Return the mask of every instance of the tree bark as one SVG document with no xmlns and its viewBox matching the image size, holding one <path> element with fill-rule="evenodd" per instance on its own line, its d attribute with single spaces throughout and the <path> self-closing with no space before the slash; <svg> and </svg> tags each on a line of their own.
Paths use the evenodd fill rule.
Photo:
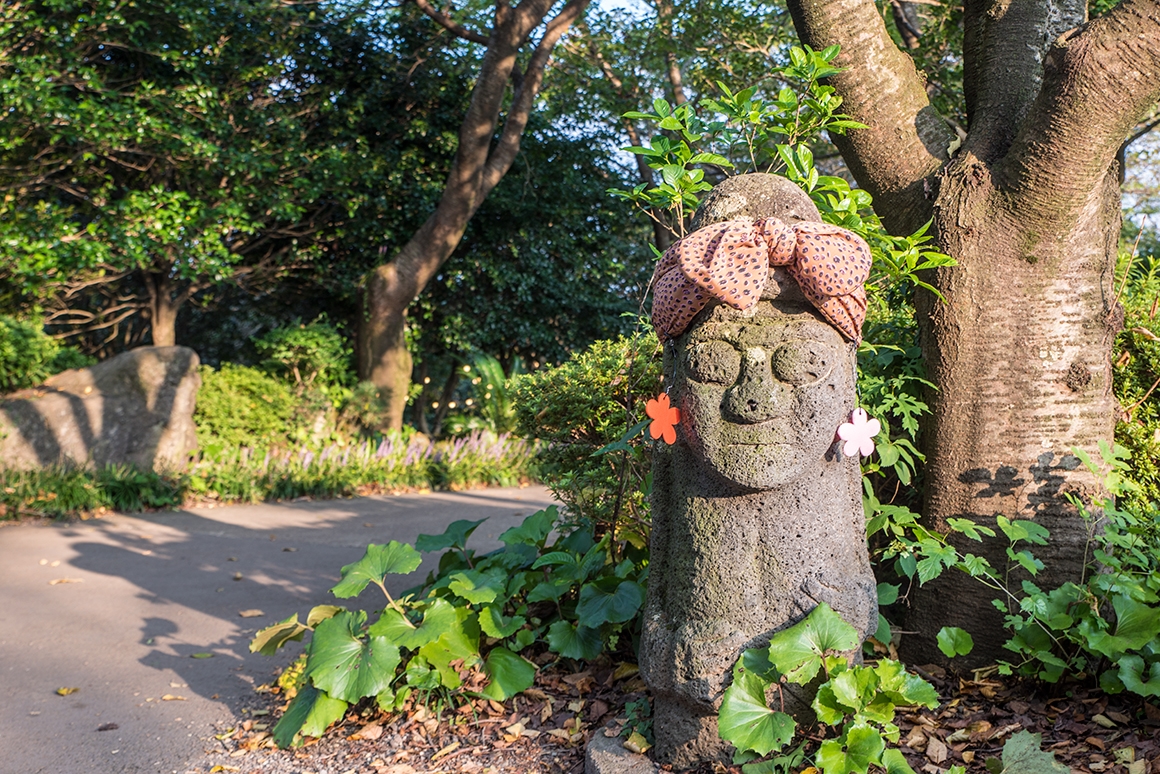
<svg viewBox="0 0 1160 774">
<path fill-rule="evenodd" d="M 790 7 L 802 41 L 816 48 L 840 43 L 839 64 L 850 69 L 832 79 L 848 113 L 871 127 L 836 140 L 856 179 L 875 196 L 877 210 L 892 233 L 908 233 L 932 218 L 935 240 L 959 265 L 935 271 L 933 281 L 947 301 L 921 294 L 918 305 L 922 350 L 936 391 L 931 395 L 932 415 L 924 428 L 926 500 L 924 509 L 929 525 L 944 532 L 950 518 L 968 518 L 993 526 L 995 514 L 1037 521 L 1052 531 L 1050 545 L 1034 550 L 1047 567 L 1034 582 L 1047 589 L 1079 576 L 1084 556 L 1086 527 L 1064 497 L 1069 491 L 1087 499 L 1101 492 L 1100 484 L 1071 453 L 1074 447 L 1094 452 L 1099 440 L 1111 441 L 1114 424 L 1110 353 L 1121 314 L 1114 301 L 1113 275 L 1120 220 L 1116 154 L 1122 142 L 1160 96 L 1160 0 L 1128 0 L 1098 20 L 1086 24 L 1082 1 L 997 3 L 968 0 L 964 10 L 964 88 L 968 112 L 967 139 L 953 151 L 954 132 L 932 110 L 911 60 L 893 45 L 872 3 L 861 0 L 791 0 Z M 975 635 L 974 664 L 990 663 L 1003 653 L 1002 619 L 990 602 L 997 594 L 959 572 L 950 572 L 914 595 L 902 653 L 918 663 L 944 660 L 934 644 L 940 626 L 961 626 Z M 1007 564 L 1003 540 L 963 545 L 1001 569 Z"/>
<path fill-rule="evenodd" d="M 460 129 L 457 151 L 437 208 L 390 263 L 377 267 L 367 276 L 359 342 L 359 376 L 376 384 L 385 407 L 382 428 L 401 429 L 410 384 L 411 356 L 405 343 L 406 310 L 458 245 L 473 214 L 513 163 L 552 49 L 564 33 L 583 13 L 590 0 L 569 0 L 547 24 L 522 73 L 517 66 L 517 55 L 534 30 L 542 24 L 554 4 L 553 0 L 523 0 L 513 7 L 504 0 L 497 1 L 493 25 L 468 110 Z M 495 135 L 511 76 L 517 75 L 499 138 Z"/>
<path fill-rule="evenodd" d="M 166 272 L 145 272 L 144 277 L 149 297 L 149 309 L 150 331 L 153 346 L 172 346 L 176 345 L 175 332 L 176 318 L 181 302 L 174 297 L 172 281 Z"/>
</svg>

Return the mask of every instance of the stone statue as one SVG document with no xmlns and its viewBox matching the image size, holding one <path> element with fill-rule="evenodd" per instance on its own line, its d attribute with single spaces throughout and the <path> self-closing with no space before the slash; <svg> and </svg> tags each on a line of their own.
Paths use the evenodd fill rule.
<svg viewBox="0 0 1160 774">
<path fill-rule="evenodd" d="M 756 304 L 744 312 L 712 298 L 665 347 L 665 370 L 670 400 L 682 412 L 675 445 L 659 444 L 654 456 L 650 574 L 640 654 L 641 671 L 654 697 L 655 756 L 681 769 L 705 760 L 724 759 L 729 747 L 717 734 L 716 714 L 733 666 L 744 649 L 766 645 L 771 635 L 801 620 L 823 600 L 867 637 L 877 624 L 876 586 L 867 552 L 858 458 L 843 456 L 834 434 L 855 407 L 855 342 L 844 336 L 785 266 L 771 266 Z M 699 209 L 694 228 L 742 218 L 771 218 L 788 225 L 821 220 L 809 198 L 790 182 L 774 175 L 747 175 L 729 179 L 714 190 Z M 786 712 L 808 716 L 808 696 L 786 693 Z"/>
</svg>

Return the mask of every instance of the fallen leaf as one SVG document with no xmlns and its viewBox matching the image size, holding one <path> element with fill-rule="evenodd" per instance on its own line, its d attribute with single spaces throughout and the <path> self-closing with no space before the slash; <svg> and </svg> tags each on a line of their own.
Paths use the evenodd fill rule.
<svg viewBox="0 0 1160 774">
<path fill-rule="evenodd" d="M 1111 729 L 1116 727 L 1116 723 L 1106 716 L 1102 714 L 1097 714 L 1092 717 L 1092 721 L 1104 728 Z"/>
<path fill-rule="evenodd" d="M 1088 737 L 1084 740 L 1085 743 L 1102 751 L 1105 750 L 1105 743 L 1100 739 L 1096 737 Z"/>
<path fill-rule="evenodd" d="M 191 654 L 191 658 L 200 659 L 212 658 L 215 654 L 207 652 L 200 652 Z"/>
<path fill-rule="evenodd" d="M 1119 723 L 1126 724 L 1132 721 L 1130 717 L 1122 713 L 1108 709 L 1104 714 L 1111 719 Z"/>
<path fill-rule="evenodd" d="M 356 740 L 362 740 L 371 741 L 376 740 L 382 736 L 383 730 L 382 726 L 375 723 L 371 723 L 361 728 L 354 734 L 349 737 L 349 739 Z"/>
<path fill-rule="evenodd" d="M 170 694 L 164 694 L 161 698 L 162 701 L 186 701 L 187 699 L 182 696 Z"/>
<path fill-rule="evenodd" d="M 587 694 L 591 688 L 596 684 L 590 673 L 586 671 L 580 672 L 565 676 L 561 679 L 566 683 L 574 687 L 580 695 Z"/>
<path fill-rule="evenodd" d="M 963 761 L 968 764 L 972 763 L 975 757 L 975 752 L 972 750 L 966 750 L 961 753 Z"/>
<path fill-rule="evenodd" d="M 284 552 L 295 552 L 299 549 L 292 547 L 285 547 L 281 550 Z"/>
<path fill-rule="evenodd" d="M 244 578 L 241 572 L 235 572 L 232 579 L 235 581 L 240 581 Z"/>
<path fill-rule="evenodd" d="M 647 741 L 639 732 L 634 730 L 623 744 L 623 747 L 631 752 L 644 755 L 652 746 Z"/>
<path fill-rule="evenodd" d="M 81 583 L 84 581 L 81 579 L 65 578 L 60 578 L 49 581 L 49 585 L 56 586 L 54 585 L 77 583 Z"/>
<path fill-rule="evenodd" d="M 523 693 L 524 696 L 531 699 L 541 701 L 549 700 L 550 696 L 542 690 L 534 687 L 526 689 Z"/>
<path fill-rule="evenodd" d="M 263 611 L 259 609 L 248 609 L 239 611 L 239 616 L 245 618 L 261 617 L 265 615 Z"/>
<path fill-rule="evenodd" d="M 1128 764 L 1135 762 L 1136 758 L 1136 752 L 1134 748 L 1130 747 L 1116 749 L 1113 753 L 1113 758 L 1117 763 Z"/>
<path fill-rule="evenodd" d="M 56 690 L 56 694 L 63 696 L 67 696 L 79 692 L 80 688 L 78 687 L 61 687 Z"/>
<path fill-rule="evenodd" d="M 460 742 L 452 742 L 452 743 L 444 747 L 435 753 L 430 759 L 432 762 L 453 752 L 461 746 Z"/>
<path fill-rule="evenodd" d="M 415 768 L 409 764 L 401 763 L 397 763 L 385 768 L 378 769 L 376 774 L 415 774 Z"/>
<path fill-rule="evenodd" d="M 1147 761 L 1143 760 L 1139 760 L 1132 763 L 1127 766 L 1127 774 L 1146 774 Z"/>
<path fill-rule="evenodd" d="M 240 767 L 224 765 L 219 764 L 214 766 L 210 770 L 210 774 L 217 774 L 220 772 L 236 772 L 241 771 Z"/>
<path fill-rule="evenodd" d="M 928 740 L 927 747 L 925 753 L 927 758 L 932 762 L 936 764 L 941 764 L 946 760 L 948 751 L 946 744 L 941 741 L 938 737 L 931 736 Z"/>
<path fill-rule="evenodd" d="M 639 674 L 639 665 L 626 662 L 621 662 L 613 672 L 611 677 L 613 681 L 619 681 Z"/>
<path fill-rule="evenodd" d="M 99 726 L 96 730 L 100 732 L 115 730 L 119 728 L 118 724 L 114 723 L 104 723 Z"/>
</svg>

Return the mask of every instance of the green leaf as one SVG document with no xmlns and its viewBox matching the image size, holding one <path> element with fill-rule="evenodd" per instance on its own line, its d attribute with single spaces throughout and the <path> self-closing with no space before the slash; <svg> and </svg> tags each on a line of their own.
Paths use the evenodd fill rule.
<svg viewBox="0 0 1160 774">
<path fill-rule="evenodd" d="M 590 660 L 595 658 L 603 651 L 603 642 L 599 629 L 593 629 L 582 625 L 576 626 L 566 620 L 558 620 L 549 627 L 547 638 L 550 650 L 566 657 L 579 660 Z"/>
<path fill-rule="evenodd" d="M 596 628 L 606 623 L 621 623 L 631 620 L 644 602 L 644 591 L 640 584 L 627 580 L 616 585 L 611 592 L 605 590 L 604 584 L 594 583 L 585 584 L 581 589 L 579 601 L 576 612 L 579 623 L 587 627 Z"/>
<path fill-rule="evenodd" d="M 341 718 L 348 706 L 347 702 L 332 697 L 311 685 L 306 685 L 301 688 L 271 733 L 276 746 L 284 749 L 292 745 L 297 746 L 299 736 L 321 737 L 329 725 Z"/>
<path fill-rule="evenodd" d="M 357 596 L 371 581 L 381 586 L 387 574 L 407 574 L 414 571 L 421 562 L 421 555 L 410 545 L 392 541 L 386 545 L 370 544 L 361 560 L 342 568 L 342 580 L 330 590 L 334 596 L 340 598 L 349 598 Z"/>
<path fill-rule="evenodd" d="M 364 641 L 361 636 L 366 614 L 362 611 L 341 613 L 322 622 L 315 631 L 304 675 L 311 679 L 314 685 L 336 698 L 353 703 L 367 696 L 374 696 L 389 686 L 395 675 L 395 671 L 400 662 L 399 647 L 382 637 L 373 636 Z"/>
<path fill-rule="evenodd" d="M 344 608 L 333 605 L 322 604 L 312 608 L 308 614 L 307 625 L 311 629 L 315 628 L 318 624 L 344 610 Z"/>
<path fill-rule="evenodd" d="M 846 735 L 846 755 L 849 771 L 865 774 L 871 763 L 877 763 L 880 759 L 885 747 L 881 732 L 867 724 L 861 723 L 856 723 L 848 728 Z"/>
<path fill-rule="evenodd" d="M 881 606 L 887 606 L 895 603 L 898 599 L 900 586 L 896 584 L 882 583 L 877 584 L 877 592 L 878 604 Z"/>
<path fill-rule="evenodd" d="M 1021 730 L 1008 739 L 1002 751 L 1002 767 L 999 774 L 1068 774 L 1069 768 L 1057 762 L 1051 753 L 1041 750 L 1041 735 Z"/>
<path fill-rule="evenodd" d="M 250 652 L 257 652 L 267 656 L 273 656 L 279 648 L 290 641 L 300 641 L 309 629 L 298 621 L 298 615 L 295 614 L 282 621 L 258 631 L 249 645 Z"/>
<path fill-rule="evenodd" d="M 811 681 L 820 670 L 822 655 L 831 652 L 841 653 L 856 649 L 860 643 L 860 638 L 856 629 L 844 621 L 823 601 L 806 618 L 797 624 L 772 636 L 768 651 L 770 661 L 782 676 L 791 682 L 802 685 Z"/>
<path fill-rule="evenodd" d="M 449 525 L 447 529 L 439 535 L 420 534 L 415 541 L 415 548 L 422 553 L 426 553 L 453 548 L 464 550 L 468 539 L 471 535 L 487 518 L 475 521 L 458 520 Z"/>
<path fill-rule="evenodd" d="M 797 724 L 790 715 L 770 709 L 765 698 L 765 691 L 769 683 L 752 672 L 735 669 L 733 682 L 724 694 L 718 717 L 718 730 L 721 738 L 733 743 L 739 750 L 752 751 L 763 756 L 782 748 L 792 739 Z"/>
<path fill-rule="evenodd" d="M 973 639 L 969 633 L 959 627 L 944 627 L 937 633 L 937 644 L 940 651 L 949 658 L 959 655 L 968 655 L 973 649 Z"/>
<path fill-rule="evenodd" d="M 938 706 L 939 699 L 934 687 L 920 677 L 908 673 L 900 662 L 887 659 L 880 659 L 874 670 L 878 677 L 879 685 L 877 689 L 897 705 L 921 705 L 931 708 Z"/>
<path fill-rule="evenodd" d="M 472 604 L 489 603 L 494 601 L 502 589 L 486 583 L 490 578 L 479 573 L 457 573 L 451 576 L 451 580 L 448 586 L 449 590 Z"/>
<path fill-rule="evenodd" d="M 533 686 L 536 670 L 535 665 L 501 645 L 492 649 L 487 655 L 484 668 L 491 681 L 481 692 L 485 697 L 501 702 Z"/>
<path fill-rule="evenodd" d="M 452 631 L 458 622 L 455 608 L 444 599 L 435 598 L 424 612 L 420 624 L 416 626 L 400 612 L 392 608 L 386 608 L 380 617 L 369 629 L 369 635 L 383 638 L 401 648 L 418 649 Z"/>
<path fill-rule="evenodd" d="M 1148 668 L 1147 680 L 1145 677 L 1145 661 L 1138 655 L 1127 655 L 1118 660 L 1119 667 L 1118 676 L 1126 689 L 1141 696 L 1150 697 L 1160 697 L 1160 661 L 1154 662 Z"/>
<path fill-rule="evenodd" d="M 498 639 L 502 639 L 510 636 L 522 627 L 526 622 L 526 618 L 522 616 L 504 617 L 500 608 L 488 605 L 480 611 L 479 618 L 480 627 L 487 636 Z"/>
<path fill-rule="evenodd" d="M 462 660 L 465 666 L 470 666 L 479 662 L 479 626 L 477 617 L 469 608 L 454 608 L 456 623 L 438 639 L 419 648 L 419 654 L 438 671 L 443 686 L 451 689 L 458 688 L 462 681 L 455 670 L 450 665 L 452 661 Z"/>
<path fill-rule="evenodd" d="M 1101 632 L 1094 632 L 1087 636 L 1089 648 L 1116 662 L 1124 653 L 1139 649 L 1149 642 L 1160 633 L 1160 616 L 1156 608 L 1136 601 L 1124 594 L 1118 594 L 1112 600 L 1112 605 L 1116 615 L 1116 626 L 1113 633 Z"/>
<path fill-rule="evenodd" d="M 881 764 L 886 770 L 888 774 L 916 774 L 909 765 L 901 751 L 896 748 L 885 749 L 882 755 Z"/>
<path fill-rule="evenodd" d="M 555 525 L 558 518 L 558 507 L 554 505 L 530 515 L 517 527 L 510 528 L 500 535 L 500 539 L 505 545 L 522 544 L 531 545 L 542 548 L 546 539 Z"/>
</svg>

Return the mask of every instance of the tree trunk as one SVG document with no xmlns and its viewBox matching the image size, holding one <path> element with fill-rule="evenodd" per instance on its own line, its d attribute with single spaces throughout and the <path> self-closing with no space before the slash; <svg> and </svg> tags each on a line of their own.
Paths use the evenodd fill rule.
<svg viewBox="0 0 1160 774">
<path fill-rule="evenodd" d="M 835 139 L 857 180 L 874 195 L 877 210 L 892 233 L 909 233 L 931 218 L 936 243 L 959 263 L 936 271 L 932 280 L 947 300 L 920 296 L 918 306 L 923 355 L 936 390 L 931 397 L 933 415 L 924 428 L 927 457 L 925 516 L 930 526 L 944 532 L 950 518 L 970 518 L 993 527 L 995 515 L 1034 520 L 1051 530 L 1051 545 L 1033 548 L 1046 567 L 1035 582 L 1046 589 L 1079 575 L 1084 558 L 1085 526 L 1063 495 L 1070 492 L 1087 499 L 1101 492 L 1100 484 L 1070 452 L 1076 447 L 1093 453 L 1099 440 L 1111 441 L 1114 422 L 1110 353 L 1119 321 L 1112 285 L 1120 218 L 1115 158 L 1122 141 L 1160 97 L 1160 0 L 1126 0 L 1100 19 L 1085 24 L 1085 4 L 1074 0 L 993 4 L 969 0 L 964 7 L 964 92 L 968 113 L 968 136 L 957 149 L 953 130 L 933 111 L 912 61 L 893 44 L 873 3 L 862 0 L 789 0 L 801 40 L 815 48 L 841 44 L 838 64 L 849 69 L 831 80 L 852 117 L 869 126 Z M 940 626 L 960 626 L 975 634 L 974 663 L 987 663 L 1002 655 L 1002 622 L 991 602 L 997 593 L 952 570 L 913 598 L 902 653 L 917 663 L 944 660 L 934 644 Z M 962 548 L 989 559 L 1001 572 L 1007 564 L 1003 535 L 980 544 L 966 540 Z M 1008 579 L 1018 593 L 1020 575 Z"/>
<path fill-rule="evenodd" d="M 938 271 L 937 283 L 947 302 L 926 293 L 919 301 L 921 341 L 929 377 L 939 388 L 930 395 L 933 416 L 926 429 L 925 514 L 936 531 L 948 532 L 948 518 L 967 518 L 995 529 L 995 514 L 1035 521 L 1052 532 L 1048 546 L 1029 546 L 1046 567 L 1033 581 L 1045 590 L 1079 579 L 1086 549 L 1087 526 L 1063 496 L 1068 492 L 1088 501 L 1102 492 L 1101 484 L 1071 452 L 1075 447 L 1096 455 L 1098 443 L 1113 438 L 1114 416 L 1110 351 L 1120 320 L 1114 308 L 1113 280 L 1120 219 L 1115 171 L 1109 169 L 1075 222 L 1042 236 L 1025 229 L 1026 214 L 1006 207 L 977 160 L 965 154 L 948 165 L 935 205 L 935 229 L 941 247 L 958 260 L 958 267 Z M 935 639 L 941 626 L 955 626 L 971 631 L 977 647 L 959 666 L 981 666 L 1004 654 L 1003 616 L 991 602 L 1001 596 L 960 571 L 952 571 L 915 592 L 903 642 L 903 656 L 917 664 L 940 659 Z M 1009 566 L 1002 533 L 983 544 L 964 539 L 955 541 L 962 551 L 986 557 L 1001 573 Z M 1019 570 L 1006 579 L 1016 593 L 1026 574 Z"/>
<path fill-rule="evenodd" d="M 569 0 L 547 24 L 522 73 L 516 61 L 521 48 L 552 9 L 553 0 L 523 0 L 513 7 L 504 0 L 496 0 L 495 23 L 488 37 L 464 29 L 422 0 L 417 0 L 424 11 L 460 37 L 477 42 L 486 39 L 487 46 L 473 90 L 471 103 L 459 132 L 459 144 L 438 207 L 389 264 L 378 267 L 367 276 L 359 338 L 359 375 L 376 386 L 386 409 L 381 424 L 383 429 L 401 429 L 410 384 L 411 356 L 405 343 L 406 310 L 459 244 L 469 222 L 485 198 L 507 172 L 515 158 L 552 50 L 562 35 L 582 14 L 590 0 Z M 515 83 L 498 140 L 495 135 L 510 79 Z"/>
<path fill-rule="evenodd" d="M 144 277 L 149 296 L 149 313 L 151 338 L 153 346 L 172 346 L 176 345 L 175 334 L 175 327 L 179 304 L 173 293 L 173 284 L 167 273 L 155 272 L 145 272 Z"/>
</svg>

